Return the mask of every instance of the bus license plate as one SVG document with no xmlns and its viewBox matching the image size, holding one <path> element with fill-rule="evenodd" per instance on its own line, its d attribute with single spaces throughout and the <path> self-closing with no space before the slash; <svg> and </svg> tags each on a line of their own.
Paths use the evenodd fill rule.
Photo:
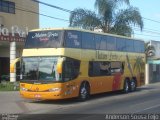
<svg viewBox="0 0 160 120">
<path fill-rule="evenodd" d="M 41 95 L 37 94 L 36 93 L 35 98 L 41 98 Z"/>
</svg>

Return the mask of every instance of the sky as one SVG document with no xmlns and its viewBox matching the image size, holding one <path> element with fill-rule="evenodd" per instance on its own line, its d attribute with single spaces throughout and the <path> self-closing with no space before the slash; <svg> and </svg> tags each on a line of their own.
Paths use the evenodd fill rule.
<svg viewBox="0 0 160 120">
<path fill-rule="evenodd" d="M 146 41 L 153 40 L 160 41 L 160 0 L 130 0 L 130 4 L 133 6 L 138 8 L 141 14 L 141 15 L 144 19 L 143 20 L 144 24 L 144 28 L 142 32 L 139 29 L 135 28 L 134 35 L 133 37 L 135 38 L 142 39 Z M 94 4 L 95 0 L 40 0 L 40 1 L 54 5 L 66 9 L 73 11 L 75 8 L 82 8 L 91 10 L 95 10 L 94 8 Z M 53 8 L 40 4 L 39 9 L 40 9 L 40 13 L 48 15 L 53 17 L 60 18 L 65 20 L 69 20 L 70 13 L 66 12 Z M 69 22 L 61 20 L 59 20 L 42 16 L 40 16 L 40 28 L 66 27 L 70 26 L 69 25 Z M 147 20 L 147 19 L 151 19 L 152 20 Z M 150 21 L 153 20 L 155 21 Z M 156 21 L 158 22 L 153 22 Z"/>
</svg>

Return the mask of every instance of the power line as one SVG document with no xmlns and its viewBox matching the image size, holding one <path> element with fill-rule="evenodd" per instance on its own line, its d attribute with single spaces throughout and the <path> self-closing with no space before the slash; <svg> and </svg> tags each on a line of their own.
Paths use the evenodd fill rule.
<svg viewBox="0 0 160 120">
<path fill-rule="evenodd" d="M 160 34 L 160 31 L 158 30 L 148 28 L 144 28 L 144 29 L 156 32 L 159 32 Z"/>
<path fill-rule="evenodd" d="M 28 10 L 19 8 L 16 7 L 15 9 L 22 11 L 31 13 L 40 15 L 50 18 L 59 20 L 67 22 L 69 22 L 69 21 L 64 19 L 58 18 L 51 16 L 45 15 L 47 14 L 42 14 L 38 12 Z M 134 34 L 139 35 L 147 36 L 154 37 L 160 37 L 160 36 L 156 36 L 143 34 L 134 33 Z"/>
<path fill-rule="evenodd" d="M 59 20 L 64 21 L 69 23 L 69 20 L 61 19 L 63 18 L 58 18 L 44 14 L 38 13 L 40 12 L 36 12 L 29 10 L 28 10 L 25 8 L 23 8 L 19 6 L 16 7 L 20 7 L 16 9 L 24 11 L 27 12 L 29 12 L 41 15 L 47 17 Z M 143 31 L 142 32 L 146 31 L 147 33 L 160 34 L 160 31 L 152 29 L 147 28 L 143 28 Z M 139 28 L 135 26 L 131 26 L 135 28 L 133 29 L 136 29 L 137 32 Z M 34 1 L 36 0 L 32 0 Z"/>
<path fill-rule="evenodd" d="M 143 32 L 152 34 L 156 34 L 160 35 L 160 32 L 151 31 L 146 29 L 142 29 L 144 30 L 140 32 Z M 139 31 L 140 31 L 139 28 L 135 28 L 137 27 L 133 28 L 134 30 Z"/>
<path fill-rule="evenodd" d="M 65 12 L 67 12 L 72 13 L 73 11 L 59 7 L 48 3 L 42 2 L 38 0 L 31 0 L 31 1 L 42 4 L 47 6 L 61 10 Z M 159 23 L 160 23 L 159 21 L 147 18 L 143 17 L 142 16 L 143 19 L 154 22 Z"/>
<path fill-rule="evenodd" d="M 37 12 L 29 10 L 19 8 L 15 7 L 15 9 L 22 11 L 31 13 L 36 14 L 50 18 L 63 21 L 65 22 L 69 22 L 69 20 L 64 19 L 51 16 Z"/>
<path fill-rule="evenodd" d="M 49 16 L 45 14 L 41 14 L 41 13 L 29 10 L 18 8 L 16 7 L 15 9 L 22 11 L 31 13 L 40 15 L 50 18 L 59 20 L 67 22 L 69 22 L 69 21 L 64 19 L 58 18 L 51 16 Z M 143 34 L 134 33 L 134 34 L 146 36 L 155 37 L 160 37 L 160 36 L 156 36 Z M 148 33 L 154 33 L 152 31 L 148 31 Z M 160 34 L 160 33 L 156 33 L 156 34 Z M 138 31 L 137 28 L 136 30 Z"/>
<path fill-rule="evenodd" d="M 139 35 L 152 37 L 160 37 L 160 36 L 149 35 L 147 34 L 148 35 L 144 34 L 135 33 L 133 34 Z"/>
<path fill-rule="evenodd" d="M 142 18 L 147 20 L 150 21 L 158 23 L 160 23 L 160 22 L 155 20 L 143 17 Z"/>
<path fill-rule="evenodd" d="M 142 30 L 142 31 L 144 30 L 153 31 L 151 32 L 156 32 L 160 33 L 160 31 L 155 29 L 152 29 L 144 27 Z M 139 31 L 141 31 L 139 27 L 140 26 L 132 25 L 130 26 L 133 28 L 139 29 Z"/>
<path fill-rule="evenodd" d="M 43 2 L 42 2 L 38 0 L 33 0 L 31 1 L 36 2 L 47 6 L 61 10 L 67 12 L 71 13 L 73 11 L 66 9 L 53 5 Z"/>
<path fill-rule="evenodd" d="M 21 8 L 17 8 L 17 6 L 15 9 L 22 11 L 31 13 L 40 15 L 50 18 L 60 20 L 66 22 L 70 23 L 69 22 L 69 20 L 67 20 L 55 17 L 44 14 L 42 14 L 38 12 L 33 11 Z M 152 33 L 156 34 L 160 34 L 160 32 L 157 30 L 149 29 L 148 30 L 145 28 L 144 29 L 146 30 L 143 30 L 147 33 L 149 33 L 154 34 Z M 145 36 L 156 37 L 160 37 L 160 36 L 156 36 L 150 35 L 146 34 L 148 35 L 144 34 L 135 33 L 133 34 Z M 139 31 L 137 29 L 139 28 L 134 27 L 137 28 L 134 30 Z M 158 32 L 153 32 L 153 31 L 157 31 Z M 149 30 L 151 31 L 147 31 Z"/>
</svg>

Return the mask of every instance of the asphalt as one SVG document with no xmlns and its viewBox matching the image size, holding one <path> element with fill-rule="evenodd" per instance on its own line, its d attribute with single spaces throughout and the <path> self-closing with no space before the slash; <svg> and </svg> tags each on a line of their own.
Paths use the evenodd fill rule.
<svg viewBox="0 0 160 120">
<path fill-rule="evenodd" d="M 131 115 L 136 114 L 146 114 L 151 116 L 151 117 L 148 118 L 160 119 L 160 116 L 153 116 L 151 115 L 159 115 L 160 111 L 160 83 L 155 83 L 138 88 L 136 92 L 128 93 L 130 94 L 124 94 L 119 91 L 118 92 L 114 92 L 96 95 L 91 96 L 91 97 L 88 101 L 82 102 L 78 102 L 77 99 L 73 99 L 56 101 L 36 101 L 24 99 L 20 97 L 19 92 L 0 92 L 0 113 L 3 114 L 17 114 L 19 115 L 18 120 L 26 119 L 29 120 L 34 118 L 35 119 L 43 120 L 44 119 L 60 119 L 75 120 L 75 119 L 79 120 L 81 119 L 86 120 L 90 119 L 94 120 L 103 119 L 109 119 L 105 116 L 107 115 L 114 114 L 127 114 Z M 140 118 L 139 116 L 136 118 Z"/>
</svg>

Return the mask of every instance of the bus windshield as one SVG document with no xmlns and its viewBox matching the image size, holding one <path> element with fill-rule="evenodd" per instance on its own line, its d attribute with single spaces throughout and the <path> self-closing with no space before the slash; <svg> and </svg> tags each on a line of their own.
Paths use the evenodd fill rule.
<svg viewBox="0 0 160 120">
<path fill-rule="evenodd" d="M 25 47 L 26 48 L 58 48 L 62 47 L 63 43 L 63 36 L 64 32 L 62 31 L 37 31 L 33 32 L 29 32 L 29 33 L 26 40 Z"/>
<path fill-rule="evenodd" d="M 22 78 L 20 79 L 25 80 L 31 80 L 48 81 L 61 81 L 62 79 L 61 74 L 57 73 L 57 65 L 58 57 L 31 57 L 27 58 L 23 58 L 22 61 Z"/>
</svg>

